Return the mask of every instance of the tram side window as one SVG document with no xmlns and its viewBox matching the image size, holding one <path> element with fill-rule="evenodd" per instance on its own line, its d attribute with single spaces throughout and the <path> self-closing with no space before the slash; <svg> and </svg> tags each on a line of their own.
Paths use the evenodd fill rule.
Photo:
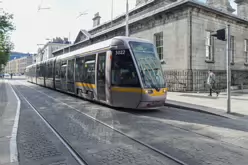
<svg viewBox="0 0 248 165">
<path fill-rule="evenodd" d="M 65 79 L 66 77 L 66 73 L 67 63 L 66 62 L 62 62 L 61 66 L 60 75 L 61 79 Z"/>
<path fill-rule="evenodd" d="M 111 76 L 112 78 L 111 83 L 113 86 L 130 87 L 140 87 L 140 85 L 136 69 L 132 58 L 130 54 L 129 50 L 116 50 L 118 51 L 113 51 L 112 68 L 111 72 Z"/>
<path fill-rule="evenodd" d="M 49 78 L 53 78 L 53 61 L 50 61 L 49 74 Z"/>
<path fill-rule="evenodd" d="M 40 77 L 43 77 L 43 66 L 44 65 L 40 64 Z"/>
<path fill-rule="evenodd" d="M 52 69 L 51 66 L 51 61 L 49 61 L 48 63 L 47 61 L 46 70 L 46 76 L 47 78 L 51 78 Z"/>
<path fill-rule="evenodd" d="M 40 77 L 40 65 L 38 63 L 37 68 L 37 72 L 36 70 L 37 77 Z"/>
<path fill-rule="evenodd" d="M 84 63 L 85 71 L 85 81 L 83 81 L 83 82 L 91 84 L 95 84 L 95 61 L 96 55 L 93 55 L 85 57 L 85 65 Z"/>
<path fill-rule="evenodd" d="M 55 78 L 59 79 L 60 77 L 60 61 L 56 61 L 55 66 Z"/>
<path fill-rule="evenodd" d="M 76 81 L 79 82 L 84 82 L 85 72 L 84 57 L 80 57 L 82 58 L 77 58 L 76 61 L 76 66 L 75 71 L 76 69 L 75 73 L 76 71 Z"/>
<path fill-rule="evenodd" d="M 45 67 L 45 63 L 42 63 L 40 68 L 41 70 L 41 77 L 44 77 L 46 73 Z"/>
<path fill-rule="evenodd" d="M 49 62 L 45 62 L 47 63 L 44 63 L 45 67 L 44 69 L 46 70 L 45 74 L 46 72 L 45 77 L 48 78 L 49 78 L 49 73 L 50 67 L 49 69 L 50 65 Z"/>
<path fill-rule="evenodd" d="M 74 72 L 74 59 L 70 60 L 68 60 L 68 74 L 67 74 L 69 82 L 70 81 L 74 81 L 74 76 L 73 78 Z"/>
</svg>

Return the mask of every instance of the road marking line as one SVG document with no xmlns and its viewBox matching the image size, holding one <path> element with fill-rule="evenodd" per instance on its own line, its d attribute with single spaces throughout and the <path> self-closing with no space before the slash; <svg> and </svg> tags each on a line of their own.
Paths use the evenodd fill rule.
<svg viewBox="0 0 248 165">
<path fill-rule="evenodd" d="M 17 139 L 16 141 L 18 127 L 20 112 L 20 108 L 21 102 L 19 98 L 13 88 L 9 82 L 8 83 L 17 100 L 17 107 L 14 123 L 12 130 L 11 138 L 10 143 L 10 161 L 11 163 L 16 162 L 18 162 L 18 158 L 17 145 Z"/>
</svg>

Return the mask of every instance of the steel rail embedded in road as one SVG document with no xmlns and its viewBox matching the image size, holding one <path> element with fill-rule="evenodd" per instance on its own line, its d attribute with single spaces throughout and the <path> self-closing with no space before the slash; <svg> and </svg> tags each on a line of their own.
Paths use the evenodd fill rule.
<svg viewBox="0 0 248 165">
<path fill-rule="evenodd" d="M 91 116 L 75 108 L 70 105 L 63 102 L 55 98 L 48 95 L 47 94 L 36 89 L 26 85 L 19 81 L 17 82 L 19 82 L 25 86 L 34 90 L 54 100 L 57 102 L 61 103 L 72 109 L 73 109 L 82 114 L 99 123 L 113 130 L 130 139 L 150 149 L 160 154 L 161 155 L 166 157 L 181 165 L 188 165 L 188 164 L 178 159 L 171 155 L 160 150 L 153 147 L 152 146 L 141 141 L 132 137 L 125 133 L 120 130 L 117 129 Z"/>
<path fill-rule="evenodd" d="M 55 135 L 62 143 L 68 150 L 76 161 L 81 165 L 88 165 L 79 155 L 66 141 L 52 126 L 36 109 L 27 99 L 16 87 L 13 87 L 20 95 L 29 105 L 42 120 Z"/>
</svg>

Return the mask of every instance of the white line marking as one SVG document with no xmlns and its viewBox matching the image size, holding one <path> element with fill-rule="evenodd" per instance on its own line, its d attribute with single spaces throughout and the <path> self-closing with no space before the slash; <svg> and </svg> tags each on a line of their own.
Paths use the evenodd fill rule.
<svg viewBox="0 0 248 165">
<path fill-rule="evenodd" d="M 11 163 L 16 162 L 18 162 L 18 158 L 17 145 L 17 139 L 16 141 L 18 126 L 19 121 L 20 109 L 21 102 L 20 100 L 10 83 L 8 82 L 9 85 L 17 100 L 17 107 L 14 123 L 12 130 L 12 132 L 10 142 L 10 161 Z"/>
<path fill-rule="evenodd" d="M 151 149 L 156 152 L 161 153 L 159 154 L 163 155 L 168 158 L 182 165 L 188 165 L 188 164 L 162 151 L 151 146 L 152 145 L 147 144 L 144 142 L 134 138 L 133 137 L 110 125 L 103 122 L 102 121 L 95 118 L 89 115 L 88 114 L 81 111 L 68 104 L 61 101 L 60 100 L 53 97 L 32 87 L 28 86 L 23 83 L 19 81 L 19 82 L 25 86 L 34 90 L 56 101 L 62 103 L 60 104 L 66 105 L 66 106 L 71 108 L 80 113 L 102 124 L 125 136 L 134 141 Z M 57 90 L 53 90 L 51 91 L 55 91 Z"/>
</svg>

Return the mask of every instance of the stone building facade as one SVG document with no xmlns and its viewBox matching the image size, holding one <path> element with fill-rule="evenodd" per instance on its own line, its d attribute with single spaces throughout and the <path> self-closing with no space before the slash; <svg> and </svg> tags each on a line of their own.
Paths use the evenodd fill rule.
<svg viewBox="0 0 248 165">
<path fill-rule="evenodd" d="M 25 72 L 25 68 L 30 65 L 32 64 L 34 56 L 30 54 L 30 55 L 16 59 L 9 61 L 7 63 L 5 67 L 5 73 L 22 74 L 26 73 Z"/>
<path fill-rule="evenodd" d="M 231 29 L 231 53 L 232 85 L 248 84 L 248 14 L 248 3 L 244 0 L 238 0 L 234 1 L 238 4 L 238 15 L 233 14 L 234 10 L 231 6 L 229 0 L 207 0 L 206 4 L 194 0 L 148 0 L 141 4 L 137 0 L 137 7 L 129 12 L 129 22 L 130 36 L 144 38 L 154 42 L 157 47 L 158 53 L 161 59 L 165 60 L 163 67 L 170 91 L 199 91 L 206 90 L 207 71 L 211 69 L 216 73 L 218 88 L 226 88 L 226 43 L 211 36 L 215 31 L 224 28 L 230 23 Z M 73 51 L 82 47 L 108 39 L 117 36 L 125 36 L 125 15 L 121 15 L 112 21 L 101 24 L 87 31 L 81 29 L 74 44 L 61 50 L 54 52 L 55 57 L 66 52 Z"/>
<path fill-rule="evenodd" d="M 59 37 L 53 39 L 51 39 L 53 40 L 48 42 L 41 48 L 39 48 L 37 54 L 35 56 L 36 59 L 35 60 L 36 62 L 40 62 L 48 59 L 54 57 L 52 53 L 57 50 L 64 47 L 69 45 L 71 43 L 68 40 L 68 38 L 65 38 L 63 39 Z"/>
</svg>

